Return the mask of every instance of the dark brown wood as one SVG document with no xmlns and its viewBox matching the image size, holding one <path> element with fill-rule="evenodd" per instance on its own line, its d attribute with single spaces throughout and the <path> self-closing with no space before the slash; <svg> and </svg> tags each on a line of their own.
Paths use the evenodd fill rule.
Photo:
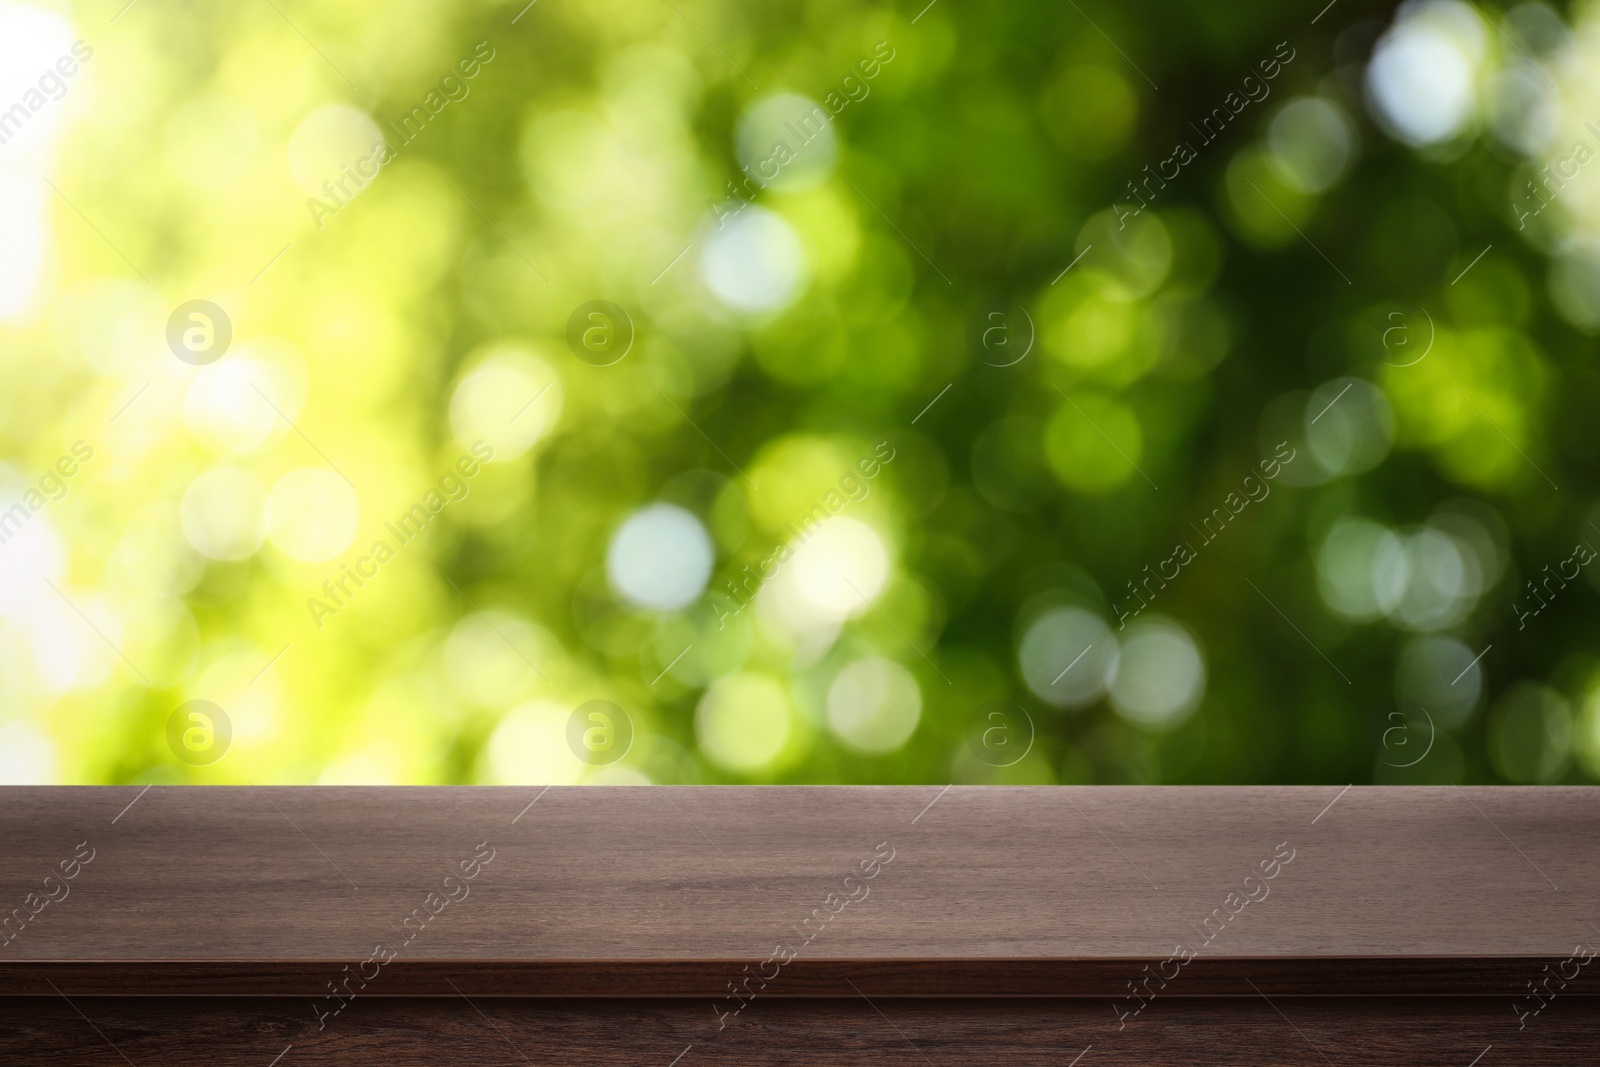
<svg viewBox="0 0 1600 1067">
<path fill-rule="evenodd" d="M 1600 873 L 1600 791 L 1589 788 L 999 788 L 929 787 L 311 789 L 307 788 L 7 788 L 0 792 L 0 909 L 16 909 L 85 844 L 93 852 L 59 901 L 41 908 L 0 949 L 0 994 L 320 994 L 387 944 L 396 954 L 363 989 L 364 998 L 434 993 L 446 978 L 476 996 L 716 997 L 787 945 L 797 955 L 763 986 L 760 999 L 851 994 L 850 982 L 870 996 L 1129 995 L 1128 985 L 1166 963 L 1165 999 L 1249 992 L 1247 981 L 1267 994 L 1490 993 L 1511 997 L 1581 943 L 1599 939 L 1592 890 Z M 426 919 L 406 944 L 401 924 L 454 874 L 460 898 Z M 1589 964 L 1563 990 L 1573 995 L 1595 988 Z M 465 882 L 460 864 L 493 853 Z M 1259 896 L 1235 913 L 1229 893 Z M 1268 881 L 1261 865 L 1292 853 Z M 1198 954 L 1177 969 L 1175 945 Z M 843 906 L 828 894 L 866 894 Z"/>
<path fill-rule="evenodd" d="M 965 1000 L 773 998 L 721 1030 L 707 1005 L 687 1000 L 561 1000 L 464 998 L 451 993 L 446 998 L 361 998 L 321 1029 L 301 998 L 0 998 L 0 1063 L 61 1067 L 161 1064 L 167 1067 L 339 1067 L 412 1064 L 661 1067 L 836 1065 L 840 1067 L 1115 1067 L 1211 1067 L 1228 1064 L 1295 1067 L 1503 1067 L 1507 1064 L 1591 1067 L 1600 1038 L 1600 1003 L 1592 998 L 1559 998 L 1521 1030 L 1501 998 L 1193 998 L 1158 1000 L 1140 1017 L 1123 1025 L 1103 1000 L 1019 998 Z"/>
<path fill-rule="evenodd" d="M 1196 960 L 1177 981 L 1148 987 L 1169 996 L 1250 995 L 1256 988 L 1275 996 L 1362 995 L 1526 995 L 1526 986 L 1564 957 L 1414 960 L 1388 957 Z M 760 996 L 851 997 L 857 987 L 873 996 L 1057 996 L 1128 997 L 1130 986 L 1163 961 L 1153 958 L 1097 960 L 829 960 L 791 963 L 773 982 L 757 987 Z M 726 997 L 728 984 L 757 969 L 755 959 L 713 961 L 431 961 L 390 964 L 376 982 L 349 987 L 368 996 L 431 996 L 447 980 L 472 997 Z M 354 961 L 346 960 L 260 963 L 189 961 L 32 962 L 0 967 L 0 995 L 125 995 L 136 986 L 141 996 L 313 996 Z M 1563 995 L 1600 995 L 1600 980 L 1587 965 L 1559 989 Z"/>
</svg>

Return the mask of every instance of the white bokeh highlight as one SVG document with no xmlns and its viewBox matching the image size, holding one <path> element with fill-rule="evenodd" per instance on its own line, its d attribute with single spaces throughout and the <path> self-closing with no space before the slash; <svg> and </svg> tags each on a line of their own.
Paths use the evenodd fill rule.
<svg viewBox="0 0 1600 1067">
<path fill-rule="evenodd" d="M 1376 44 L 1366 75 L 1366 90 L 1375 116 L 1400 140 L 1418 147 L 1446 141 L 1463 131 L 1473 119 L 1477 104 L 1476 78 L 1486 50 L 1486 30 L 1474 9 L 1458 0 L 1413 0 L 1402 7 L 1395 23 Z"/>
<path fill-rule="evenodd" d="M 213 559 L 224 560 L 242 559 L 254 553 L 261 545 L 265 536 L 264 510 L 266 491 L 262 481 L 253 473 L 240 467 L 221 465 L 203 472 L 192 481 L 183 496 L 180 507 L 181 524 L 185 537 L 196 550 Z"/>
<path fill-rule="evenodd" d="M 914 676 L 903 665 L 883 657 L 869 656 L 851 662 L 836 675 L 828 691 L 826 708 L 828 725 L 835 735 L 853 749 L 872 754 L 892 752 L 903 746 L 915 730 L 921 715 L 922 695 Z"/>
<path fill-rule="evenodd" d="M 1041 700 L 1058 707 L 1081 707 L 1102 697 L 1116 672 L 1119 656 L 1118 644 L 1111 631 L 1099 615 L 1080 607 L 1062 607 L 1043 613 L 1029 625 L 1018 647 L 1018 663 L 1025 685 Z"/>
<path fill-rule="evenodd" d="M 1120 643 L 1121 659 L 1109 692 L 1113 709 L 1124 719 L 1146 727 L 1168 727 L 1181 722 L 1197 707 L 1204 694 L 1206 678 L 1204 661 L 1196 642 L 1186 629 L 1174 621 L 1160 616 L 1152 616 L 1130 624 Z"/>
<path fill-rule="evenodd" d="M 453 435 L 462 449 L 469 449 L 478 441 L 485 442 L 495 450 L 491 462 L 502 463 L 519 458 L 549 433 L 558 422 L 564 395 L 559 377 L 548 361 L 523 347 L 509 346 L 494 348 L 475 361 L 458 383 L 450 399 L 449 417 Z"/>
<path fill-rule="evenodd" d="M 825 521 L 804 543 L 799 545 L 785 571 L 806 605 L 822 618 L 837 621 L 856 616 L 868 610 L 886 586 L 890 571 L 889 553 L 880 535 L 869 525 L 853 518 L 834 517 Z"/>
<path fill-rule="evenodd" d="M 701 259 L 701 276 L 714 297 L 727 308 L 746 313 L 773 313 L 786 307 L 797 298 L 807 278 L 808 266 L 803 247 L 792 226 L 780 216 L 763 208 L 750 206 L 709 231 Z"/>
<path fill-rule="evenodd" d="M 606 571 L 613 592 L 633 606 L 652 611 L 676 611 L 693 603 L 705 589 L 714 561 L 714 545 L 701 521 L 686 510 L 670 504 L 652 504 L 633 513 L 614 533 L 607 552 Z"/>
<path fill-rule="evenodd" d="M 309 467 L 289 472 L 274 485 L 266 500 L 266 523 L 269 535 L 278 550 L 294 559 L 306 562 L 319 562 L 331 559 L 348 549 L 355 537 L 359 523 L 359 504 L 355 491 L 343 477 L 329 468 Z"/>
</svg>

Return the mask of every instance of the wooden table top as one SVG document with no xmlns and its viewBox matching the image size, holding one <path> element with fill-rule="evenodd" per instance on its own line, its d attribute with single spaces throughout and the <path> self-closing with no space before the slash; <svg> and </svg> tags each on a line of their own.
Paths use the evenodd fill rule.
<svg viewBox="0 0 1600 1067">
<path fill-rule="evenodd" d="M 316 992 L 343 967 L 387 951 L 384 990 L 417 993 L 447 975 L 488 994 L 716 994 L 746 965 L 782 959 L 773 994 L 830 993 L 847 977 L 885 994 L 1116 993 L 1147 964 L 1193 953 L 1184 992 L 1223 993 L 1265 981 L 1282 991 L 1498 991 L 1528 976 L 1520 961 L 1566 959 L 1580 943 L 1599 941 L 1600 789 L 1579 787 L 906 787 L 200 788 L 159 786 L 0 788 L 0 909 L 10 917 L 0 952 L 0 992 L 38 992 L 48 976 L 70 992 Z"/>
</svg>

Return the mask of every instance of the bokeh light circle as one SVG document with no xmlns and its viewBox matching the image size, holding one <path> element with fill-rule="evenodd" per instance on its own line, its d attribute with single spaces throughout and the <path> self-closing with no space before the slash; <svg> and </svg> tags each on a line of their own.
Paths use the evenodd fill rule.
<svg viewBox="0 0 1600 1067">
<path fill-rule="evenodd" d="M 1346 377 L 1327 382 L 1313 391 L 1306 403 L 1305 441 L 1314 459 L 1330 476 L 1362 473 L 1375 467 L 1388 454 L 1394 436 L 1394 417 L 1387 398 L 1382 391 L 1366 380 Z"/>
<path fill-rule="evenodd" d="M 708 233 L 701 259 L 701 275 L 713 295 L 725 306 L 740 312 L 767 313 L 783 309 L 796 299 L 807 275 L 807 260 L 799 239 L 792 226 L 779 215 L 761 207 L 749 206 Z"/>
<path fill-rule="evenodd" d="M 483 749 L 481 774 L 490 782 L 498 784 L 572 784 L 581 777 L 585 766 L 573 757 L 565 742 L 570 710 L 551 700 L 537 699 L 513 707 L 498 722 Z"/>
<path fill-rule="evenodd" d="M 796 548 L 790 565 L 798 591 L 821 614 L 834 619 L 848 618 L 866 612 L 887 584 L 890 567 L 888 551 L 880 535 L 868 524 L 849 517 L 834 517 L 827 520 Z"/>
<path fill-rule="evenodd" d="M 355 537 L 359 522 L 359 503 L 354 489 L 337 472 L 321 467 L 308 467 L 289 472 L 274 485 L 265 502 L 266 525 L 268 534 L 276 547 L 291 558 L 308 562 L 319 562 L 331 559 L 348 549 Z"/>
<path fill-rule="evenodd" d="M 1112 706 L 1123 718 L 1143 726 L 1166 727 L 1182 721 L 1197 707 L 1204 694 L 1206 679 L 1204 660 L 1194 639 L 1185 628 L 1173 621 L 1158 615 L 1132 622 L 1120 642 L 1120 660 L 1110 692 Z"/>
<path fill-rule="evenodd" d="M 1318 587 L 1325 602 L 1337 612 L 1355 620 L 1367 620 L 1385 614 L 1397 604 L 1404 593 L 1408 565 L 1403 542 L 1382 524 L 1358 517 L 1344 517 L 1335 522 L 1326 534 L 1316 555 Z"/>
<path fill-rule="evenodd" d="M 695 730 L 700 750 L 715 763 L 727 770 L 748 775 L 758 774 L 770 768 L 784 751 L 793 730 L 791 706 L 785 688 L 772 678 L 757 673 L 737 673 L 720 680 L 706 691 L 695 711 Z"/>
<path fill-rule="evenodd" d="M 824 181 L 833 170 L 837 155 L 837 137 L 831 115 L 822 105 L 806 97 L 792 93 L 777 93 L 766 96 L 750 105 L 739 119 L 736 134 L 737 157 L 743 171 L 755 179 L 757 186 L 787 192 L 797 192 L 812 188 Z"/>
<path fill-rule="evenodd" d="M 1274 167 L 1283 179 L 1302 193 L 1317 194 L 1331 189 L 1346 175 L 1353 160 L 1356 136 L 1354 123 L 1341 106 L 1322 97 L 1301 97 L 1286 104 L 1274 117 L 1269 127 L 1268 142 Z"/>
<path fill-rule="evenodd" d="M 1078 707 L 1092 702 L 1104 695 L 1116 670 L 1119 657 L 1118 644 L 1107 625 L 1098 615 L 1080 607 L 1063 607 L 1046 612 L 1031 622 L 1019 644 L 1017 654 L 1019 669 L 1026 686 L 1040 699 L 1056 707 Z"/>
<path fill-rule="evenodd" d="M 440 652 L 445 677 L 456 694 L 466 701 L 484 708 L 501 708 L 514 705 L 529 695 L 542 682 L 541 671 L 553 670 L 547 651 L 554 643 L 546 632 L 521 616 L 493 608 L 464 615 L 453 627 Z"/>
<path fill-rule="evenodd" d="M 1476 106 L 1475 76 L 1485 47 L 1485 31 L 1475 10 L 1456 0 L 1426 0 L 1403 7 L 1399 18 L 1376 44 L 1366 75 L 1366 89 L 1374 111 L 1402 141 L 1418 146 L 1440 142 L 1455 136 L 1470 120 Z"/>
<path fill-rule="evenodd" d="M 1548 784 L 1560 778 L 1570 759 L 1573 736 L 1573 719 L 1570 705 L 1558 691 L 1541 684 L 1524 682 L 1510 688 L 1498 701 L 1490 716 L 1488 737 L 1490 761 L 1502 777 L 1514 783 Z"/>
<path fill-rule="evenodd" d="M 385 141 L 378 126 L 367 113 L 347 104 L 335 103 L 315 109 L 304 117 L 290 136 L 288 152 L 290 172 L 304 193 L 333 205 L 360 189 L 371 177 L 359 173 L 358 165 L 363 158 L 373 155 Z M 342 192 L 337 183 L 344 182 Z"/>
<path fill-rule="evenodd" d="M 194 548 L 212 559 L 237 560 L 253 554 L 260 546 L 265 536 L 264 508 L 266 492 L 261 480 L 249 470 L 225 465 L 211 468 L 195 478 L 184 493 L 180 507 L 181 524 L 185 537 Z"/>
<path fill-rule="evenodd" d="M 869 656 L 851 662 L 835 676 L 827 694 L 827 721 L 834 734 L 852 748 L 874 754 L 890 752 L 903 746 L 915 730 L 921 715 L 922 695 L 915 678 L 902 664 L 877 656 Z"/>
<path fill-rule="evenodd" d="M 292 432 L 290 426 L 299 415 L 300 401 L 290 372 L 266 351 L 256 352 L 242 347 L 229 358 L 196 372 L 184 396 L 185 423 L 204 443 L 237 456 L 260 452 Z"/>
<path fill-rule="evenodd" d="M 457 442 L 464 450 L 484 440 L 494 451 L 492 462 L 507 462 L 523 455 L 555 426 L 562 406 L 563 392 L 559 377 L 547 361 L 521 347 L 509 346 L 490 350 L 458 382 L 450 400 L 449 420 Z"/>
<path fill-rule="evenodd" d="M 1462 621 L 1475 604 L 1481 588 L 1479 565 L 1476 557 L 1468 548 L 1440 530 L 1425 527 L 1404 538 L 1407 559 L 1405 592 L 1391 611 L 1391 618 L 1399 625 L 1419 632 L 1444 629 Z"/>
<path fill-rule="evenodd" d="M 1412 639 L 1403 646 L 1396 666 L 1395 691 L 1397 703 L 1404 708 L 1418 707 L 1426 709 L 1438 726 L 1454 728 L 1465 722 L 1476 706 L 1483 691 L 1483 673 L 1479 654 L 1457 638 L 1446 635 L 1428 635 Z"/>
<path fill-rule="evenodd" d="M 620 597 L 636 607 L 656 611 L 676 611 L 697 600 L 707 585 L 714 560 L 714 548 L 705 527 L 693 514 L 672 504 L 656 504 L 643 507 L 628 517 L 612 537 L 607 553 L 606 568 L 611 587 Z"/>
</svg>

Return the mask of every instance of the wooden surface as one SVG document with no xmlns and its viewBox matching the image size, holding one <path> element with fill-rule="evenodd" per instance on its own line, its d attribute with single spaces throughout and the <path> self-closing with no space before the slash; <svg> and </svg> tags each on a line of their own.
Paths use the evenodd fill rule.
<svg viewBox="0 0 1600 1067">
<path fill-rule="evenodd" d="M 397 1067 L 401 1065 L 614 1067 L 817 1067 L 1230 1067 L 1241 1063 L 1257 1067 L 1592 1067 L 1600 1040 L 1600 1003 L 1592 998 L 1559 998 L 1521 1031 L 1501 998 L 1174 998 L 1122 1027 L 1104 1001 L 1087 999 L 914 1000 L 778 998 L 752 1007 L 745 1017 L 720 1031 L 705 1004 L 690 1000 L 521 1000 L 464 998 L 448 991 L 445 998 L 356 1000 L 348 1012 L 319 1030 L 304 1001 L 292 998 L 0 998 L 0 1063 L 57 1067 L 106 1067 L 123 1064 L 181 1067 Z"/>
<path fill-rule="evenodd" d="M 469 995 L 713 996 L 784 942 L 799 950 L 761 998 L 852 994 L 850 981 L 871 996 L 1047 994 L 1119 995 L 1147 962 L 1169 960 L 1178 944 L 1201 948 L 1166 993 L 1172 997 L 1243 992 L 1246 978 L 1268 993 L 1515 992 L 1581 942 L 1600 943 L 1593 892 L 1600 874 L 1600 791 L 1588 788 L 1226 787 L 1222 788 L 931 787 L 479 788 L 7 788 L 0 791 L 0 908 L 13 909 L 85 841 L 95 850 L 63 899 L 46 907 L 0 950 L 0 992 L 48 994 L 193 993 L 318 994 L 345 966 L 401 941 L 400 922 L 476 851 L 494 850 L 460 900 L 445 907 L 383 968 L 366 995 L 434 994 L 447 977 Z M 861 864 L 890 848 L 894 857 L 806 943 L 800 926 Z M 1295 857 L 1207 943 L 1201 926 L 1283 847 Z M 1592 989 L 1589 964 L 1567 991 Z"/>
</svg>

